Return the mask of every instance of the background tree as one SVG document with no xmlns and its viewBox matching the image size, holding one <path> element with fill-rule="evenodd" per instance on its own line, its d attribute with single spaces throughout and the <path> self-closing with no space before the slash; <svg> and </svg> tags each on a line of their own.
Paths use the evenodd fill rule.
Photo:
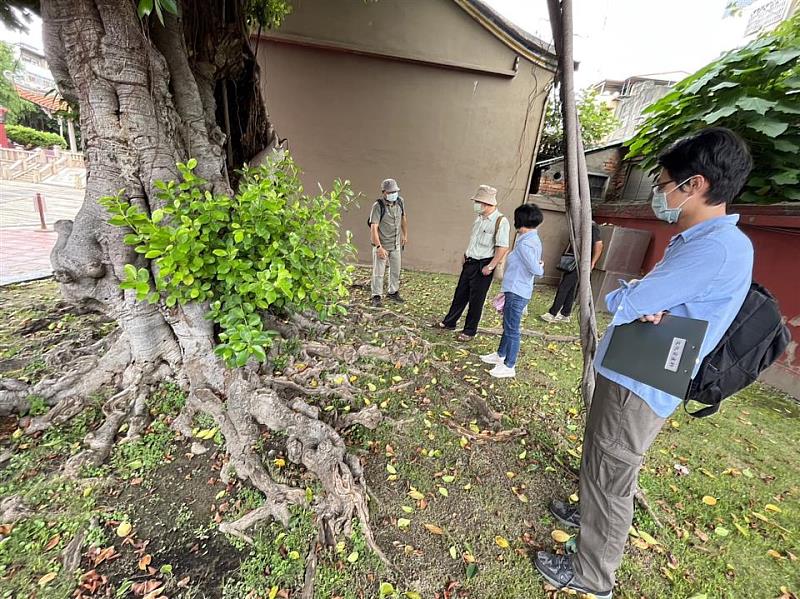
<svg viewBox="0 0 800 599">
<path fill-rule="evenodd" d="M 18 71 L 19 67 L 18 62 L 15 57 L 11 46 L 4 42 L 0 41 L 0 106 L 5 107 L 9 111 L 6 116 L 6 122 L 10 124 L 16 124 L 20 122 L 20 118 L 36 109 L 33 105 L 20 97 L 16 90 L 12 76 Z"/>
<path fill-rule="evenodd" d="M 745 203 L 770 203 L 800 200 L 800 165 L 797 160 L 800 149 L 800 14 L 796 14 L 773 31 L 736 50 L 731 51 L 677 84 L 672 91 L 644 111 L 649 116 L 630 143 L 628 157 L 642 157 L 644 168 L 654 168 L 657 157 L 668 142 L 707 126 L 724 126 L 736 131 L 749 143 L 754 161 L 754 170 L 739 200 Z"/>
<path fill-rule="evenodd" d="M 56 223 L 59 236 L 50 258 L 64 297 L 82 307 L 103 311 L 119 323 L 119 333 L 93 347 L 64 351 L 61 362 L 78 354 L 65 378 L 29 386 L 19 381 L 0 381 L 0 412 L 24 410 L 30 393 L 40 395 L 52 409 L 36 426 L 47 427 L 79 412 L 83 401 L 101 388 L 116 385 L 120 390 L 105 407 L 106 421 L 88 437 L 85 449 L 69 461 L 68 475 L 105 460 L 123 424 L 127 424 L 127 438 L 147 425 L 147 398 L 152 387 L 171 377 L 187 391 L 187 405 L 173 426 L 189 438 L 195 413 L 211 414 L 229 452 L 228 471 L 251 483 L 266 496 L 263 506 L 224 529 L 237 535 L 264 517 L 288 523 L 290 506 L 309 502 L 305 491 L 271 480 L 256 450 L 260 424 L 287 436 L 287 456 L 318 476 L 324 492 L 313 500 L 322 538 L 327 544 L 359 518 L 368 543 L 380 554 L 369 529 L 364 473 L 334 428 L 318 418 L 318 410 L 297 399 L 286 400 L 275 391 L 258 360 L 264 357 L 252 341 L 265 317 L 290 336 L 302 329 L 325 331 L 280 299 L 300 285 L 291 278 L 291 257 L 275 251 L 272 262 L 265 258 L 237 260 L 235 254 L 248 239 L 238 237 L 230 211 L 237 205 L 238 224 L 259 235 L 270 235 L 265 224 L 244 219 L 248 206 L 279 212 L 302 206 L 299 181 L 279 155 L 266 170 L 248 173 L 237 195 L 238 168 L 272 154 L 281 145 L 261 97 L 259 69 L 250 33 L 260 27 L 275 27 L 291 9 L 285 0 L 42 0 L 40 6 L 27 5 L 41 12 L 46 57 L 62 97 L 79 111 L 88 174 L 85 201 L 75 220 Z M 297 230 L 286 238 L 311 252 L 311 256 L 295 253 L 293 259 L 309 261 L 331 256 L 331 240 L 319 235 L 305 241 Z M 237 306 L 213 294 L 216 288 L 256 299 L 254 304 Z M 208 272 L 208 249 L 233 272 Z M 291 322 L 278 322 L 266 312 L 272 305 L 293 316 Z M 311 289 L 311 301 L 321 305 L 337 300 Z M 245 349 L 254 357 L 241 367 L 226 366 L 245 362 L 238 354 Z M 219 343 L 230 345 L 231 354 L 216 355 Z M 225 248 L 214 245 L 219 238 L 233 240 Z M 238 319 L 229 331 L 214 328 Z M 0 14 L 9 14 L 8 2 L 0 2 Z M 172 272 L 164 273 L 166 258 L 172 259 Z M 322 197 L 317 204 L 324 213 L 329 207 Z M 158 245 L 174 234 L 173 244 Z M 267 269 L 276 279 L 260 276 Z M 284 238 L 270 242 L 280 247 Z"/>
<path fill-rule="evenodd" d="M 619 122 L 614 115 L 613 109 L 599 98 L 597 90 L 588 88 L 581 91 L 577 100 L 577 109 L 581 130 L 584 149 L 591 149 L 600 145 L 607 136 L 618 126 Z M 554 91 L 549 99 L 545 114 L 545 122 L 538 159 L 542 160 L 564 155 L 564 135 L 561 102 L 559 94 Z"/>
</svg>

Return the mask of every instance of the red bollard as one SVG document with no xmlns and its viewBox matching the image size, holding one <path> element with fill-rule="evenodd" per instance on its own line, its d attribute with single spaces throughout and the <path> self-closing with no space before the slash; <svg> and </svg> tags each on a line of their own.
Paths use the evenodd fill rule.
<svg viewBox="0 0 800 599">
<path fill-rule="evenodd" d="M 47 230 L 47 226 L 45 218 L 45 213 L 46 207 L 44 198 L 41 193 L 37 192 L 34 197 L 34 209 L 38 212 L 40 220 L 40 226 L 41 230 Z"/>
</svg>

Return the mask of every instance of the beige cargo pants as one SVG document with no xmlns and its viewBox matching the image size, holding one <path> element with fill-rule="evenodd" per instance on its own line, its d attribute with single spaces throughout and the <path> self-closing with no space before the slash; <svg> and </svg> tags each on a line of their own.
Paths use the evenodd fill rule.
<svg viewBox="0 0 800 599">
<path fill-rule="evenodd" d="M 577 544 L 579 549 L 573 559 L 573 567 L 579 582 L 596 591 L 607 591 L 613 588 L 616 570 L 620 565 L 632 520 L 638 475 L 643 462 L 643 457 L 665 422 L 637 395 L 598 374 L 592 403 L 584 437 L 579 489 L 580 509 L 580 530 Z"/>
<path fill-rule="evenodd" d="M 398 293 L 400 284 L 401 258 L 402 253 L 400 248 L 391 251 L 386 250 L 389 258 L 385 260 L 378 257 L 377 248 L 372 247 L 373 258 L 372 281 L 371 287 L 373 296 L 383 296 L 384 281 L 387 264 L 389 268 L 389 275 L 388 294 Z"/>
</svg>

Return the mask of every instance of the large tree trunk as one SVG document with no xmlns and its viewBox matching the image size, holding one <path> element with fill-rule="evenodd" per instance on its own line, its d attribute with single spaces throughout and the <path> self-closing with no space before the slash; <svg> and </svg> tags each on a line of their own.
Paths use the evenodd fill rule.
<svg viewBox="0 0 800 599">
<path fill-rule="evenodd" d="M 0 412 L 23 408 L 29 393 L 41 394 L 52 407 L 49 414 L 28 423 L 36 431 L 63 421 L 81 410 L 82 399 L 103 386 L 114 385 L 120 390 L 105 406 L 106 421 L 86 439 L 86 449 L 68 462 L 67 474 L 77 475 L 82 465 L 99 463 L 106 458 L 124 421 L 129 423 L 128 438 L 138 435 L 146 425 L 148 389 L 168 376 L 176 379 L 188 393 L 186 408 L 173 424 L 178 431 L 190 437 L 192 417 L 200 411 L 211 415 L 224 435 L 233 471 L 265 494 L 268 500 L 256 515 L 227 526 L 228 532 L 242 536 L 245 527 L 267 516 L 288 523 L 290 505 L 305 502 L 305 492 L 271 481 L 255 449 L 261 425 L 286 432 L 291 444 L 289 457 L 318 475 L 328 495 L 316 501 L 322 539 L 330 543 L 337 533 L 349 531 L 353 517 L 360 519 L 370 542 L 363 474 L 358 462 L 345 454 L 343 441 L 332 427 L 318 420 L 316 411 L 297 399 L 285 400 L 269 387 L 257 368 L 229 370 L 215 357 L 213 324 L 204 318 L 206 306 L 189 304 L 171 309 L 136 301 L 134 292 L 119 289 L 126 263 L 148 268 L 148 261 L 122 242 L 126 229 L 108 224 L 109 215 L 97 200 L 122 191 L 128 201 L 148 212 L 160 207 L 153 182 L 178 179 L 177 163 L 196 158 L 198 175 L 207 180 L 215 193 L 232 193 L 229 172 L 278 143 L 259 92 L 258 71 L 240 1 L 184 2 L 182 18 L 166 14 L 163 27 L 156 19 L 141 21 L 131 0 L 42 0 L 46 56 L 62 95 L 80 108 L 81 128 L 86 147 L 87 183 L 85 200 L 74 221 L 57 222 L 58 241 L 51 255 L 55 276 L 67 300 L 110 314 L 119 324 L 119 333 L 92 348 L 72 349 L 73 368 L 59 381 L 42 381 L 33 387 L 7 382 L 0 390 Z M 235 94 L 236 102 L 227 102 L 227 94 Z"/>
<path fill-rule="evenodd" d="M 559 60 L 558 75 L 563 121 L 566 180 L 566 195 L 567 218 L 571 244 L 577 258 L 579 277 L 578 288 L 580 312 L 580 327 L 583 357 L 582 392 L 585 408 L 589 410 L 594 391 L 595 381 L 594 360 L 597 344 L 597 328 L 591 289 L 591 258 L 592 254 L 591 231 L 591 203 L 585 158 L 576 106 L 574 83 L 572 0 L 548 0 L 549 13 L 556 51 Z"/>
</svg>

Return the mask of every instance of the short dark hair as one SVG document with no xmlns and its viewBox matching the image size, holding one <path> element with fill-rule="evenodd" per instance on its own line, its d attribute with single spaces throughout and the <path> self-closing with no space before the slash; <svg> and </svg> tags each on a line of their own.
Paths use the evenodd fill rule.
<svg viewBox="0 0 800 599">
<path fill-rule="evenodd" d="M 530 203 L 526 203 L 516 208 L 514 212 L 514 226 L 516 230 L 523 227 L 532 229 L 537 227 L 543 222 L 543 214 L 541 210 L 536 204 Z"/>
<path fill-rule="evenodd" d="M 658 164 L 668 172 L 673 180 L 678 183 L 696 175 L 702 175 L 709 182 L 708 204 L 715 205 L 732 202 L 739 195 L 747 180 L 753 165 L 749 149 L 745 141 L 735 133 L 727 128 L 714 127 L 700 130 L 696 133 L 678 140 L 659 155 Z"/>
</svg>

